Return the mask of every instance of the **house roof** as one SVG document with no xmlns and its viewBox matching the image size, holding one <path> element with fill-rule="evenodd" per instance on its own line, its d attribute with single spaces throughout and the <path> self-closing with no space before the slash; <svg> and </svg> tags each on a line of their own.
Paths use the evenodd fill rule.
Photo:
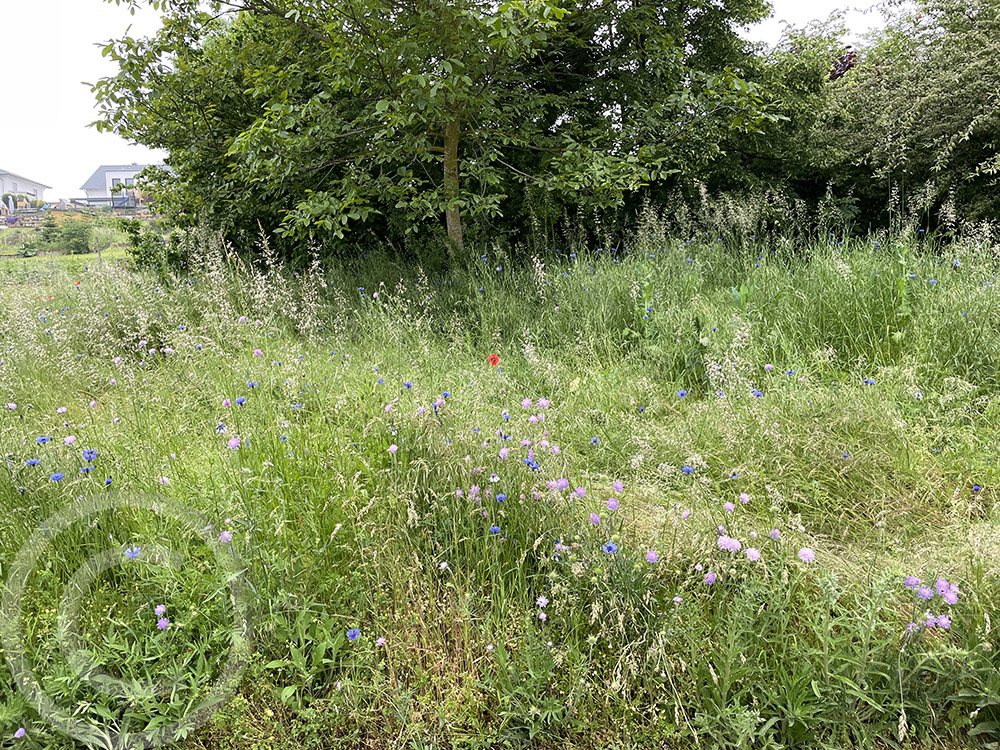
<svg viewBox="0 0 1000 750">
<path fill-rule="evenodd" d="M 107 188 L 106 175 L 109 172 L 128 172 L 137 173 L 149 165 L 133 163 L 129 165 L 101 165 L 80 189 L 83 190 L 96 190 Z"/>
<path fill-rule="evenodd" d="M 4 175 L 9 176 L 23 180 L 32 183 L 41 187 L 45 189 L 52 189 L 51 186 L 45 185 L 39 182 L 8 171 L 6 170 L 0 169 L 0 175 Z"/>
</svg>

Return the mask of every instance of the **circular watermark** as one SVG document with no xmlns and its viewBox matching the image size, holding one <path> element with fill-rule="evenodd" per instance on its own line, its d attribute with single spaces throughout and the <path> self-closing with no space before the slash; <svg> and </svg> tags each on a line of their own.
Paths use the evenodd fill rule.
<svg viewBox="0 0 1000 750">
<path fill-rule="evenodd" d="M 250 611 L 251 592 L 247 568 L 231 544 L 224 544 L 213 534 L 211 525 L 201 515 L 175 500 L 163 496 L 118 494 L 79 500 L 43 521 L 22 546 L 10 566 L 0 602 L 0 641 L 17 687 L 43 720 L 59 731 L 88 745 L 113 750 L 136 750 L 169 744 L 191 735 L 232 697 L 240 683 L 248 661 L 251 634 Z M 126 510 L 146 510 L 175 523 L 210 547 L 223 588 L 227 588 L 233 615 L 230 650 L 224 664 L 208 693 L 181 718 L 153 717 L 142 731 L 130 731 L 84 719 L 56 703 L 45 691 L 28 658 L 22 626 L 22 608 L 29 581 L 41 558 L 61 533 L 98 515 Z M 129 704 L 169 694 L 184 682 L 185 675 L 173 674 L 147 682 L 110 675 L 98 666 L 80 635 L 80 615 L 90 586 L 105 572 L 121 565 L 133 565 L 141 556 L 141 563 L 168 567 L 179 575 L 183 569 L 185 554 L 151 542 L 139 548 L 113 547 L 94 554 L 72 574 L 64 589 L 57 616 L 56 634 L 66 659 L 76 676 L 95 690 Z"/>
</svg>

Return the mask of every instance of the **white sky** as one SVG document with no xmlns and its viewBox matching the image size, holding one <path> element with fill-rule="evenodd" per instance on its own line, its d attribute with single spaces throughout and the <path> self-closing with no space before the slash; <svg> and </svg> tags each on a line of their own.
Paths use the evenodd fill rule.
<svg viewBox="0 0 1000 750">
<path fill-rule="evenodd" d="M 115 73 L 115 65 L 100 55 L 101 43 L 122 35 L 131 24 L 133 35 L 150 35 L 158 26 L 157 16 L 149 10 L 131 16 L 126 9 L 100 0 L 0 0 L 0 168 L 53 187 L 45 193 L 47 201 L 83 196 L 80 188 L 99 165 L 159 162 L 166 154 L 131 145 L 112 134 L 101 134 L 86 126 L 97 118 L 93 94 L 82 82 L 92 82 Z M 749 38 L 773 45 L 780 38 L 784 20 L 798 27 L 848 5 L 840 0 L 771 0 L 775 10 L 773 17 L 746 32 Z M 853 38 L 881 22 L 877 11 L 849 13 L 847 22 Z"/>
</svg>

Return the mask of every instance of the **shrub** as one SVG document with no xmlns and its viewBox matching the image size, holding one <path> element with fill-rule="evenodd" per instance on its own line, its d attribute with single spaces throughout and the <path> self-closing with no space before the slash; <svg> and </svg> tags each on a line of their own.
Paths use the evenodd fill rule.
<svg viewBox="0 0 1000 750">
<path fill-rule="evenodd" d="M 71 220 L 64 223 L 60 232 L 60 243 L 65 250 L 72 254 L 83 254 L 89 252 L 92 235 L 92 227 L 90 223 L 80 220 Z"/>
</svg>

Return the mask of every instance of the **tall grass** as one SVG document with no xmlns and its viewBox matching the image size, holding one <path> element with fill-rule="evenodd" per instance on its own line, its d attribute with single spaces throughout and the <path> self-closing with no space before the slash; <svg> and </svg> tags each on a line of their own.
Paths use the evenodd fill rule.
<svg viewBox="0 0 1000 750">
<path fill-rule="evenodd" d="M 39 524 L 58 510 L 106 492 L 164 494 L 199 511 L 245 561 L 254 593 L 254 657 L 238 695 L 186 744 L 192 747 L 849 747 L 942 746 L 995 739 L 998 667 L 993 626 L 1000 568 L 995 491 L 1000 430 L 1000 359 L 995 250 L 988 242 L 826 238 L 801 246 L 773 236 L 676 240 L 650 223 L 628 247 L 577 248 L 519 264 L 493 253 L 448 272 L 428 273 L 385 256 L 334 260 L 293 276 L 265 252 L 257 265 L 238 259 L 209 235 L 189 238 L 190 267 L 184 274 L 91 264 L 83 272 L 0 270 L 0 400 L 18 405 L 0 412 L 0 437 L 10 479 L 0 484 L 0 558 L 5 568 Z M 50 695 L 95 725 L 137 732 L 157 716 L 179 717 L 202 695 L 230 645 L 228 610 L 205 543 L 152 512 L 100 513 L 57 540 L 31 579 L 23 625 L 37 672 Z M 172 692 L 126 706 L 95 689 L 61 659 L 58 611 L 68 577 L 110 539 L 114 545 L 169 546 L 189 555 L 184 574 L 153 566 L 105 572 L 86 594 L 80 630 L 96 661 L 120 676 L 165 672 L 191 675 Z M 22 725 L 36 747 L 70 747 L 71 742 L 36 718 L 11 681 L 0 681 L 0 731 L 8 738 Z M 906 575 L 958 584 L 958 603 L 925 602 L 902 584 Z M 150 606 L 166 602 L 171 628 L 159 632 Z M 742 542 L 736 553 L 718 547 L 722 534 Z"/>
</svg>

